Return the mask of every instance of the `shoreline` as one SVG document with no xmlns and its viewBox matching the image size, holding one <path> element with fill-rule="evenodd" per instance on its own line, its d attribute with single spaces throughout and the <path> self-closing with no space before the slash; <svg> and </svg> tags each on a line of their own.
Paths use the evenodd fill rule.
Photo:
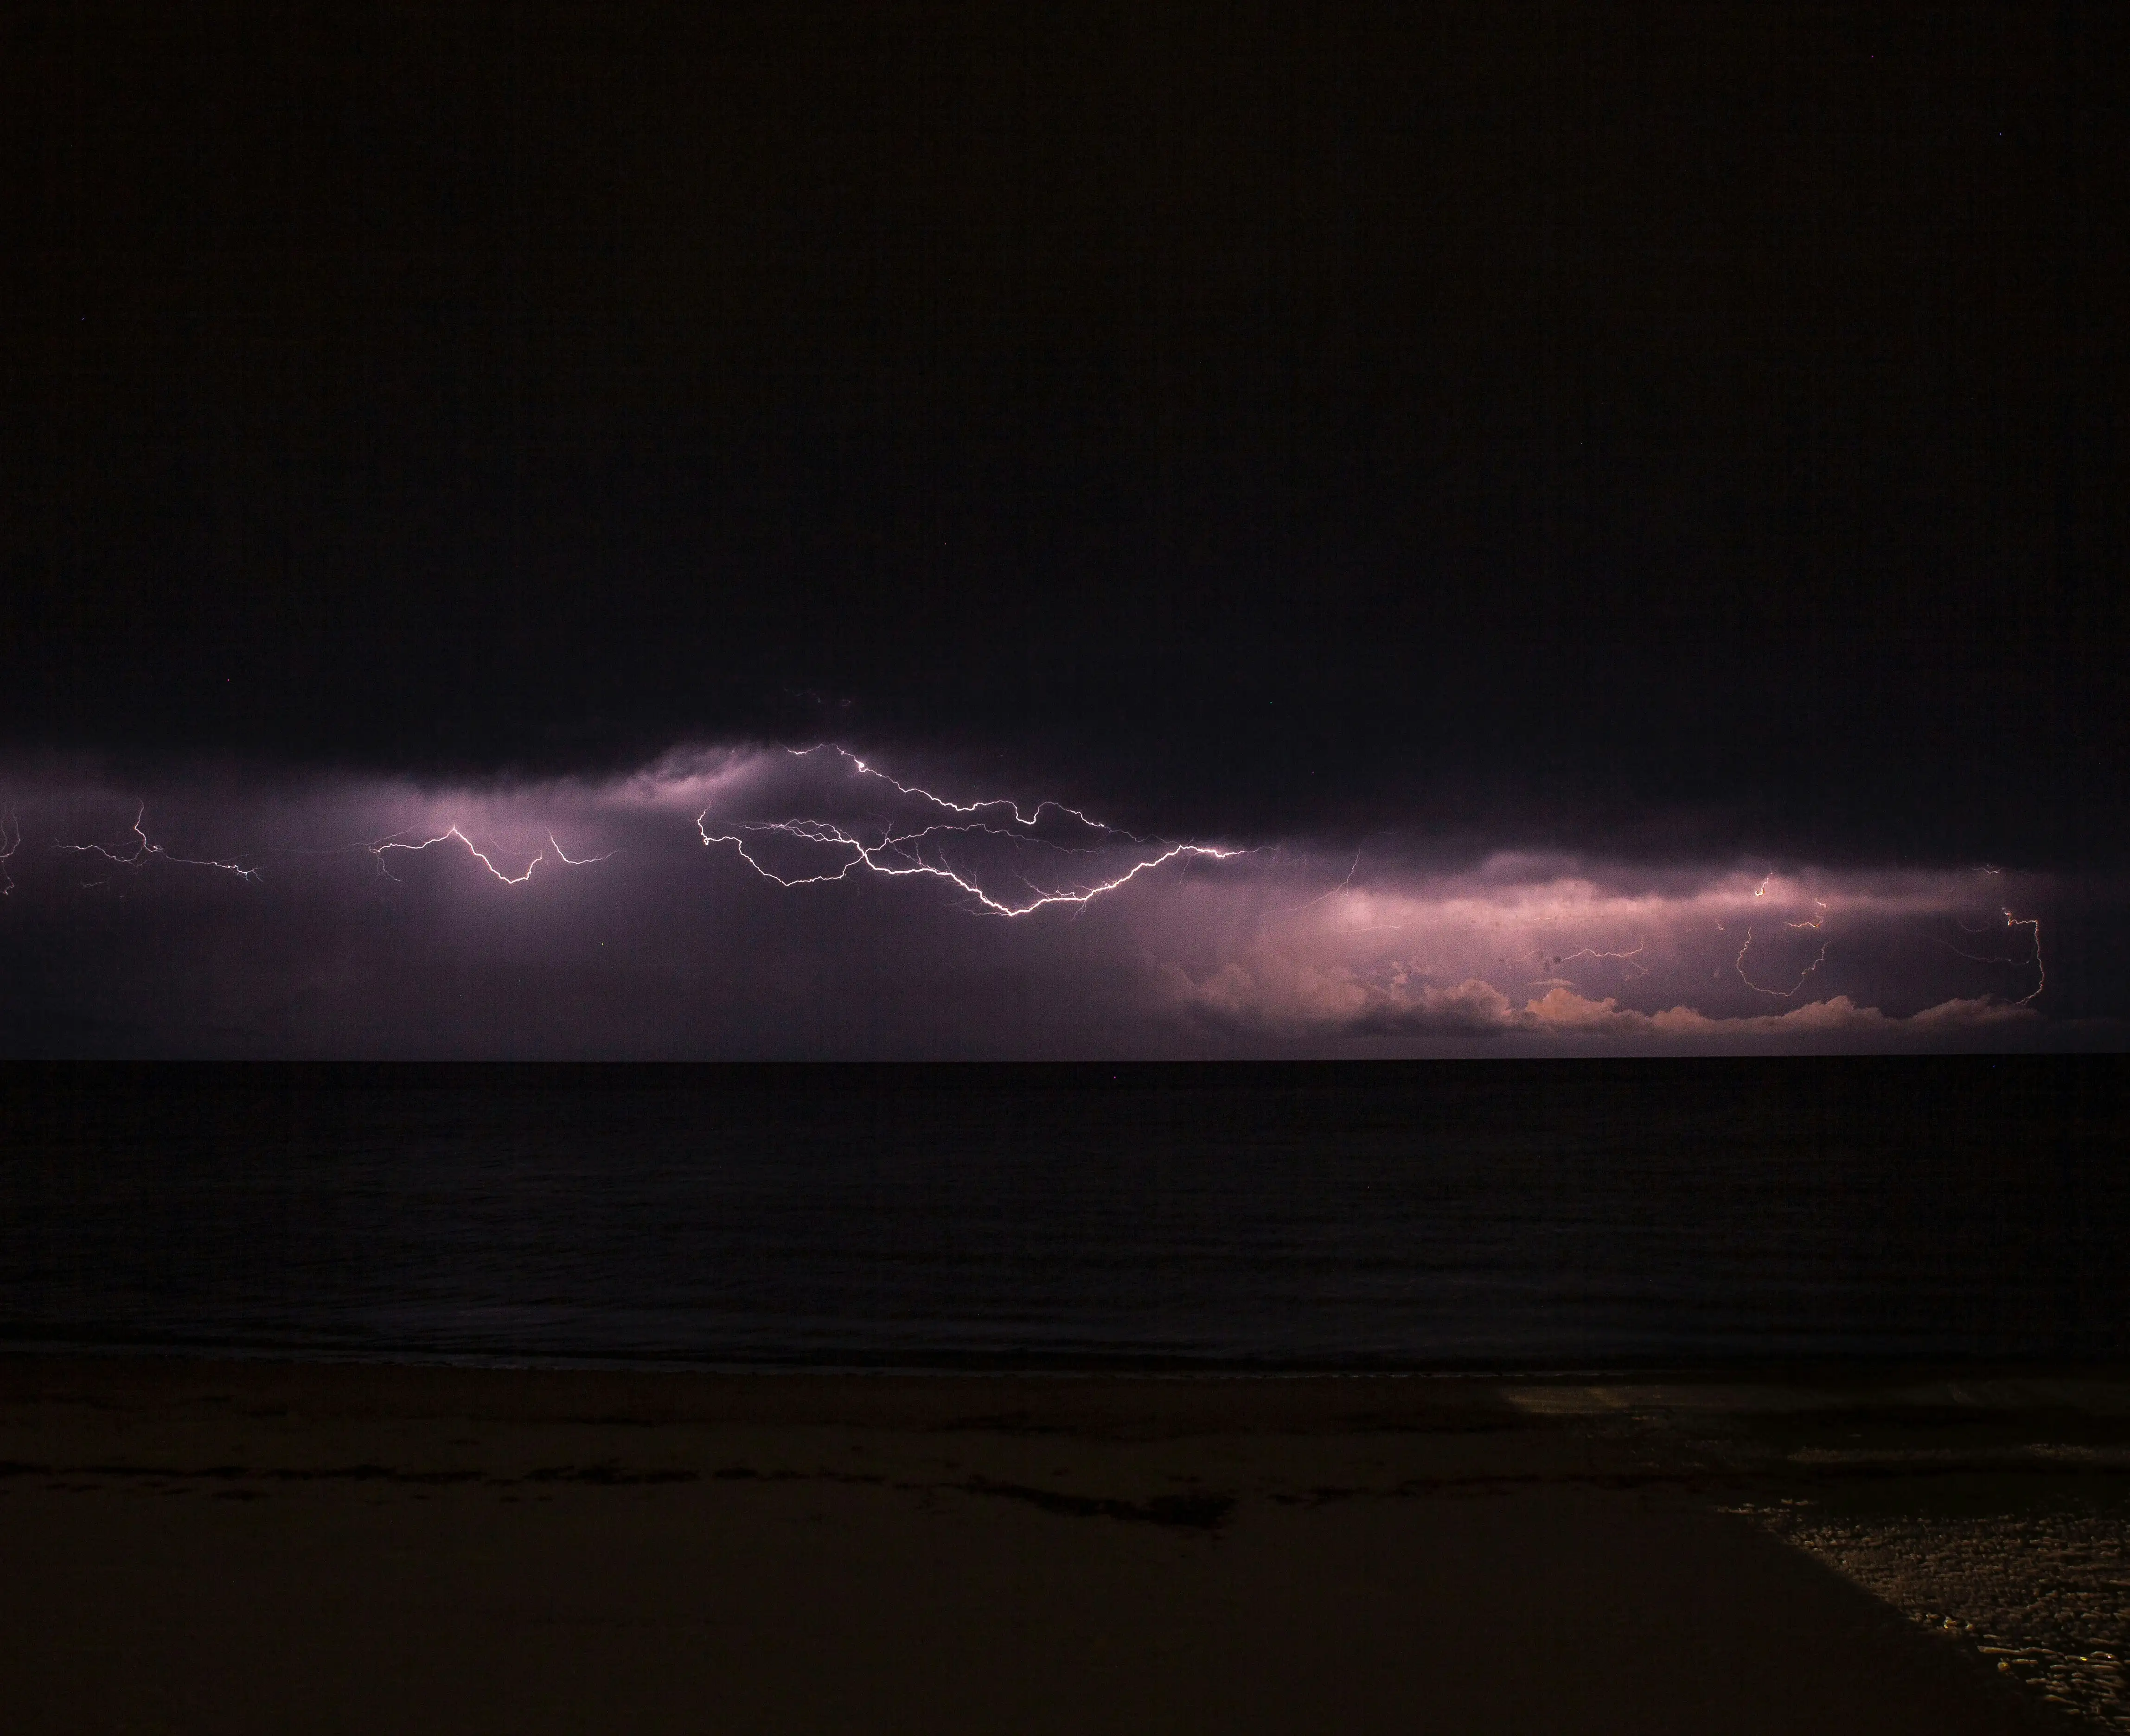
<svg viewBox="0 0 2130 1736">
<path fill-rule="evenodd" d="M 1297 1729 L 2008 1731 L 2056 1725 L 2039 1686 L 2085 1692 L 2057 1634 L 2003 1646 L 1985 1626 L 1927 1632 L 1891 1568 L 1917 1525 L 1952 1537 L 1969 1509 L 2098 1525 L 2109 1548 L 2130 1505 L 2130 1374 L 2118 1369 L 1702 1371 L 1669 1376 L 1000 1374 L 697 1372 L 0 1354 L 0 1528 L 16 1567 L 0 1595 L 0 1691 L 31 1731 L 121 1727 L 193 1729 Z M 1878 1548 L 1870 1573 L 1838 1567 L 1839 1549 Z"/>
</svg>

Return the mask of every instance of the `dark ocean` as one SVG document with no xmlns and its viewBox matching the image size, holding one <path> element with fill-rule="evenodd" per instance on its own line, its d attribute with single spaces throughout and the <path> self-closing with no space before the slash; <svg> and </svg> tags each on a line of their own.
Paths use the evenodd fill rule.
<svg viewBox="0 0 2130 1736">
<path fill-rule="evenodd" d="M 2087 1362 L 2130 1356 L 2130 1070 L 2113 1056 L 1088 1066 L 487 1066 L 14 1065 L 0 1071 L 0 1343 L 495 1362 L 918 1367 L 1324 1369 L 1624 1368 L 1823 1358 Z"/>
</svg>

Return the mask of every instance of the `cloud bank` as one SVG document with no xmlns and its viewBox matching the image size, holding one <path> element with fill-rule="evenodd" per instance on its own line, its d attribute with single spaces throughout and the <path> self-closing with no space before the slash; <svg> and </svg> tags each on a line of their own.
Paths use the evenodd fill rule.
<svg viewBox="0 0 2130 1736">
<path fill-rule="evenodd" d="M 2045 1046 L 2099 1028 L 2056 1010 L 2094 969 L 2058 948 L 2060 912 L 2119 907 L 2113 894 L 1982 866 L 1891 870 L 1738 861 L 1631 861 L 1469 851 L 1452 859 L 1426 839 L 1390 832 L 1335 846 L 1288 839 L 1172 837 L 1121 827 L 1077 802 L 969 789 L 946 773 L 829 748 L 693 748 L 610 778 L 442 788 L 406 780 L 197 768 L 145 780 L 79 764 L 14 767 L 0 776 L 0 1041 L 10 1052 L 558 1058 L 1051 1058 L 1297 1054 L 1662 1053 Z"/>
</svg>

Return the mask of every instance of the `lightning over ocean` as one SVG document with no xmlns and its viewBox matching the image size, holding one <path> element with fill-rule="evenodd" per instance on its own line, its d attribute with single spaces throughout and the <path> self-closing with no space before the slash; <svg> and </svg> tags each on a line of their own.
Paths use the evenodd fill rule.
<svg viewBox="0 0 2130 1736">
<path fill-rule="evenodd" d="M 695 818 L 704 846 L 730 845 L 754 871 L 784 889 L 842 881 L 856 870 L 894 878 L 915 876 L 943 881 L 965 896 L 972 908 L 1001 917 L 1024 917 L 1054 906 L 1082 906 L 1173 861 L 1226 861 L 1246 852 L 1210 845 L 1147 840 L 1095 820 L 1081 810 L 1046 798 L 1024 814 L 1010 798 L 958 802 L 893 779 L 842 747 L 829 745 L 786 751 L 797 760 L 826 752 L 846 766 L 852 777 L 877 780 L 926 816 L 933 810 L 967 817 L 957 823 L 895 823 L 885 818 L 876 822 L 870 839 L 833 821 L 806 818 L 743 823 L 734 832 L 711 832 L 707 807 Z M 770 868 L 753 849 L 779 840 L 838 866 L 787 877 Z M 1003 874 L 1012 890 L 989 891 L 971 857 L 998 856 L 1002 850 L 1012 858 Z M 1045 852 L 1050 860 L 1034 866 L 1026 858 Z"/>
<path fill-rule="evenodd" d="M 0 955 L 73 1042 L 241 1052 L 289 1040 L 331 1053 L 1365 1053 L 1698 1051 L 2046 1045 L 2087 1027 L 2052 983 L 2044 942 L 2056 916 L 2104 895 L 2070 879 L 1965 866 L 1814 867 L 1440 844 L 1416 829 L 1379 828 L 1359 844 L 1302 837 L 1178 837 L 1116 822 L 1078 796 L 983 794 L 948 770 L 916 778 L 840 744 L 684 750 L 614 776 L 441 787 L 376 779 L 196 777 L 143 789 L 84 772 L 21 772 L 9 780 L 0 835 Z"/>
</svg>

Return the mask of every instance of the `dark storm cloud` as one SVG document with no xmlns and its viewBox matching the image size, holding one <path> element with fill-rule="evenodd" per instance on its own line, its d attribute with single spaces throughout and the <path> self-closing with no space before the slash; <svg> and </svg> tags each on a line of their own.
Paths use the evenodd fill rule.
<svg viewBox="0 0 2130 1736">
<path fill-rule="evenodd" d="M 41 746 L 274 755 L 387 772 L 597 771 L 646 760 L 672 739 L 867 733 L 1111 791 L 1125 824 L 1262 837 L 1419 825 L 1498 847 L 1645 854 L 1666 827 L 1718 861 L 1740 843 L 1809 859 L 2120 862 L 2130 808 L 2130 715 L 2117 700 L 2126 617 L 2124 110 L 2099 6 L 1956 9 L 1918 29 L 1913 8 L 1132 6 L 500 5 L 31 4 L 10 12 L 0 117 L 9 145 L 7 365 L 0 370 L 0 739 Z"/>
<path fill-rule="evenodd" d="M 2113 892 L 1994 868 L 1861 869 L 1522 854 L 1431 855 L 1380 837 L 1353 851 L 1289 838 L 1180 839 L 1113 830 L 1099 812 L 992 801 L 966 780 L 919 789 L 841 751 L 743 747 L 679 751 L 618 777 L 470 784 L 197 770 L 142 789 L 78 763 L 17 769 L 5 780 L 8 891 L 0 902 L 6 1047 L 14 1053 L 538 1057 L 1067 1056 L 1997 1047 L 2110 1041 Z"/>
</svg>

